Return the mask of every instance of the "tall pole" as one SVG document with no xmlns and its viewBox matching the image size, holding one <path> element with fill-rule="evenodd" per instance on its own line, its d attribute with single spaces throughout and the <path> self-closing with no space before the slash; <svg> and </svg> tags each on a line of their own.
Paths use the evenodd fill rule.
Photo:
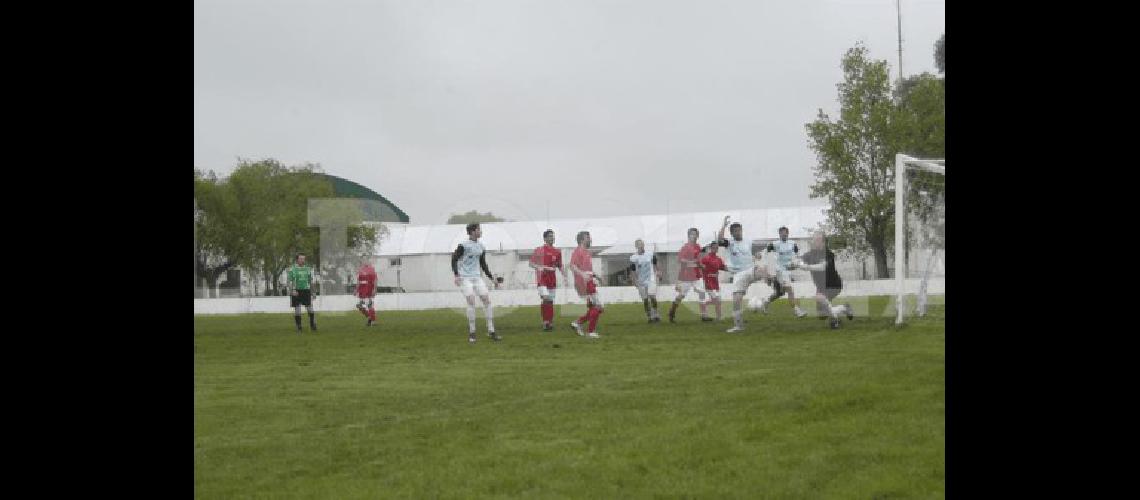
<svg viewBox="0 0 1140 500">
<path fill-rule="evenodd" d="M 902 54 L 902 45 L 901 22 L 901 0 L 896 0 L 896 6 L 898 21 L 898 50 L 899 54 L 898 75 L 898 80 L 900 87 L 903 77 Z"/>
</svg>

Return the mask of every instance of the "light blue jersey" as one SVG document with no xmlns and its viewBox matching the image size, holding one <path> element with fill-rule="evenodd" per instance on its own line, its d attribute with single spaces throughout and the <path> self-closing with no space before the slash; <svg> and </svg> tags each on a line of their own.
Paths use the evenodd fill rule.
<svg viewBox="0 0 1140 500">
<path fill-rule="evenodd" d="M 753 269 L 755 265 L 751 251 L 752 247 L 751 240 L 745 239 L 738 241 L 729 237 L 728 242 L 727 250 L 729 254 L 727 259 L 726 266 L 731 273 L 737 273 Z"/>
<path fill-rule="evenodd" d="M 786 241 L 777 240 L 770 244 L 770 248 L 777 253 L 777 265 L 785 270 L 795 257 L 798 252 L 798 245 L 790 239 Z"/>
<path fill-rule="evenodd" d="M 637 280 L 638 284 L 643 285 L 654 279 L 653 265 L 654 255 L 647 252 L 640 254 L 635 253 L 630 256 L 630 262 L 636 266 Z"/>
<path fill-rule="evenodd" d="M 480 277 L 480 258 L 484 252 L 484 247 L 482 243 L 468 239 L 459 244 L 463 247 L 463 253 L 458 262 L 458 272 L 460 277 Z"/>
</svg>

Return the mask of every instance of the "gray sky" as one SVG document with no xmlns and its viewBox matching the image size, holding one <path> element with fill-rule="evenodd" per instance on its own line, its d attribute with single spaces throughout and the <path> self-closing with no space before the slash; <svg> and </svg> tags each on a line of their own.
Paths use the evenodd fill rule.
<svg viewBox="0 0 1140 500">
<path fill-rule="evenodd" d="M 858 41 L 864 41 L 875 59 L 887 59 L 894 77 L 898 65 L 896 0 L 609 0 L 195 0 L 194 166 L 228 175 L 238 158 L 275 158 L 287 164 L 319 163 L 326 172 L 359 182 L 381 193 L 409 214 L 413 224 L 443 223 L 450 213 L 476 209 L 519 220 L 566 218 L 826 204 L 809 198 L 814 160 L 804 128 L 820 108 L 835 116 L 841 56 Z M 933 43 L 945 30 L 945 1 L 902 0 L 905 75 L 934 71 Z"/>
</svg>

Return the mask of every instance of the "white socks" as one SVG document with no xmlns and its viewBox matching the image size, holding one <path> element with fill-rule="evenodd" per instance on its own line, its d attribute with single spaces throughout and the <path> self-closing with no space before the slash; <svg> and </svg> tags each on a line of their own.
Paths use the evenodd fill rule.
<svg viewBox="0 0 1140 500">
<path fill-rule="evenodd" d="M 475 324 L 476 318 L 476 312 L 473 306 L 468 305 L 466 312 L 468 320 L 469 328 L 469 332 L 474 333 L 476 330 Z"/>
<path fill-rule="evenodd" d="M 833 306 L 829 301 L 817 302 L 820 313 L 826 312 L 831 318 L 837 318 L 841 315 L 846 313 L 846 305 Z"/>
<path fill-rule="evenodd" d="M 485 305 L 485 314 L 487 323 L 488 331 L 494 331 L 493 316 L 493 309 L 492 305 Z M 471 324 L 474 325 L 474 311 L 472 308 Z"/>
</svg>

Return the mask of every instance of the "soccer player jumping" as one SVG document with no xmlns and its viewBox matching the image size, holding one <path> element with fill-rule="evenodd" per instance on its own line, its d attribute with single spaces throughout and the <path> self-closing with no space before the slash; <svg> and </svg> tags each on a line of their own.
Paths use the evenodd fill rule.
<svg viewBox="0 0 1140 500">
<path fill-rule="evenodd" d="M 302 252 L 296 256 L 296 263 L 287 272 L 287 285 L 290 290 L 290 306 L 295 310 L 295 323 L 297 332 L 302 332 L 301 305 L 305 306 L 308 314 L 311 332 L 317 330 L 314 312 L 312 308 L 312 300 L 311 287 L 315 274 L 311 266 L 305 266 L 305 256 Z"/>
<path fill-rule="evenodd" d="M 466 229 L 469 239 L 460 243 L 452 256 L 451 265 L 455 278 L 455 282 L 464 296 L 468 305 L 466 310 L 469 329 L 468 341 L 472 344 L 476 342 L 476 321 L 475 296 L 478 295 L 484 305 L 488 332 L 488 336 L 494 341 L 498 341 L 502 338 L 497 335 L 494 328 L 492 307 L 489 296 L 489 291 L 479 272 L 480 268 L 493 283 L 497 290 L 499 285 L 490 272 L 485 261 L 485 248 L 478 240 L 481 236 L 481 226 L 477 223 L 467 224 Z"/>
<path fill-rule="evenodd" d="M 561 251 L 554 247 L 555 236 L 553 230 L 547 229 L 543 234 L 544 244 L 535 249 L 529 264 L 530 267 L 536 270 L 537 289 L 542 302 L 540 308 L 543 327 L 543 331 L 552 331 L 553 325 L 555 292 L 557 285 L 556 270 L 562 271 L 562 256 Z"/>
<path fill-rule="evenodd" d="M 358 303 L 356 307 L 366 318 L 366 326 L 373 326 L 376 321 L 376 315 L 374 307 L 374 299 L 376 292 L 377 275 L 375 270 L 367 257 L 362 259 L 362 265 L 358 272 L 357 281 L 356 295 L 359 299 Z"/>
<path fill-rule="evenodd" d="M 727 269 L 733 274 L 732 282 L 733 286 L 733 309 L 734 327 L 729 329 L 725 333 L 735 333 L 743 331 L 743 298 L 750 284 L 756 281 L 767 277 L 767 273 L 757 266 L 751 253 L 751 241 L 743 238 L 741 223 L 733 223 L 729 226 L 730 217 L 726 215 L 722 228 L 718 231 L 717 241 L 720 246 L 726 247 L 729 253 Z M 733 239 L 729 240 L 724 238 L 724 231 L 727 226 Z"/>
<path fill-rule="evenodd" d="M 603 312 L 604 305 L 601 301 L 597 292 L 596 283 L 598 279 L 592 271 L 592 263 L 589 250 L 592 241 L 588 231 L 581 231 L 575 236 L 578 246 L 572 254 L 569 270 L 575 274 L 575 288 L 580 297 L 585 298 L 587 305 L 587 313 L 570 324 L 571 328 L 575 330 L 580 336 L 585 335 L 592 338 L 600 337 L 596 330 L 598 318 Z M 584 335 L 580 325 L 588 320 L 588 333 Z"/>
</svg>

